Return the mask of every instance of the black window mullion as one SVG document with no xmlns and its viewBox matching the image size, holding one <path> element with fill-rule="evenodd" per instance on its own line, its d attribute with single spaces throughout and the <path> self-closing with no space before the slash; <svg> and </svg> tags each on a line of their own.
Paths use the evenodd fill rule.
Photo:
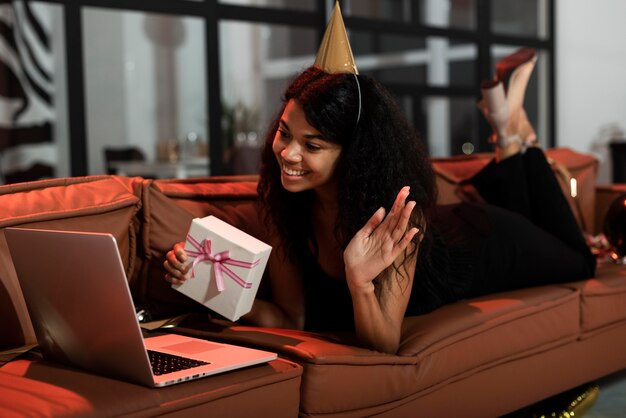
<svg viewBox="0 0 626 418">
<path fill-rule="evenodd" d="M 417 24 L 421 23 L 422 21 L 422 12 L 417 2 L 411 2 L 410 22 Z"/>
<path fill-rule="evenodd" d="M 548 95 L 549 111 L 548 116 L 550 123 L 548 133 L 549 136 L 548 141 L 548 147 L 555 147 L 558 143 L 558 133 L 556 128 L 557 122 L 557 114 L 555 110 L 557 105 L 556 98 L 556 66 L 557 66 L 555 50 L 556 18 L 556 1 L 553 0 L 548 2 L 549 23 L 549 34 L 548 38 L 549 46 L 549 63 L 550 67 L 548 72 L 549 84 L 549 91 Z"/>
<path fill-rule="evenodd" d="M 551 43 L 548 41 L 530 37 L 520 36 L 500 35 L 491 33 L 487 38 L 488 42 L 493 45 L 495 44 L 508 45 L 523 47 L 532 47 L 538 49 L 547 49 L 551 48 Z"/>
<path fill-rule="evenodd" d="M 480 91 L 480 84 L 482 80 L 491 79 L 493 75 L 491 50 L 492 42 L 490 0 L 477 0 L 477 18 L 478 44 L 478 55 L 476 77 L 476 84 L 475 96 L 478 100 L 481 94 Z M 473 138 L 475 149 L 482 152 L 492 150 L 485 139 L 491 134 L 491 128 L 488 122 L 480 114 L 478 126 L 478 138 Z"/>
<path fill-rule="evenodd" d="M 89 7 L 109 9 L 116 9 L 122 11 L 134 11 L 150 13 L 171 14 L 179 15 L 200 16 L 205 14 L 207 8 L 211 8 L 214 4 L 216 0 L 209 0 L 205 2 L 191 1 L 157 0 L 78 0 L 66 0 L 62 1 L 56 0 L 53 2 L 59 2 L 65 4 L 72 4 L 76 3 L 83 7 Z M 42 0 L 46 2 L 51 0 Z"/>
<path fill-rule="evenodd" d="M 475 89 L 471 87 L 454 86 L 442 87 L 425 85 L 398 83 L 391 83 L 384 83 L 388 88 L 399 93 L 412 95 L 417 97 L 420 96 L 456 97 L 475 97 Z"/>
<path fill-rule="evenodd" d="M 226 167 L 223 160 L 223 132 L 221 123 L 223 111 L 221 101 L 221 84 L 219 46 L 219 22 L 215 12 L 216 6 L 214 3 L 208 3 L 205 18 L 205 32 L 206 64 L 207 72 L 206 76 L 207 96 L 207 114 L 209 141 L 210 171 L 211 175 L 222 175 L 226 174 Z"/>
<path fill-rule="evenodd" d="M 387 21 L 362 17 L 344 16 L 344 20 L 346 27 L 358 30 L 399 34 L 411 36 L 430 36 L 452 38 L 462 40 L 470 40 L 475 41 L 478 35 L 475 31 L 462 29 L 447 28 L 425 25 L 418 22 L 407 22 Z"/>
<path fill-rule="evenodd" d="M 322 39 L 324 34 L 329 17 L 330 9 L 327 14 L 326 4 L 327 0 L 316 0 L 316 8 L 318 17 L 316 25 L 317 31 L 318 44 L 321 44 Z"/>
<path fill-rule="evenodd" d="M 269 24 L 286 24 L 300 26 L 317 26 L 324 15 L 324 9 L 319 12 L 274 9 L 270 9 L 222 4 L 218 4 L 210 6 L 219 19 L 264 23 Z"/>
<path fill-rule="evenodd" d="M 70 176 L 83 176 L 88 174 L 87 132 L 85 111 L 86 107 L 85 94 L 85 84 L 83 62 L 83 30 L 81 10 L 81 6 L 69 3 L 64 6 L 65 40 L 67 73 L 69 140 Z"/>
</svg>

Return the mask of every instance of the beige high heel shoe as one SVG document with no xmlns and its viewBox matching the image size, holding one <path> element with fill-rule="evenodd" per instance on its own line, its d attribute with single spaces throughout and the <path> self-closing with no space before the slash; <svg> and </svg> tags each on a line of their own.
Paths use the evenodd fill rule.
<svg viewBox="0 0 626 418">
<path fill-rule="evenodd" d="M 508 94 L 508 86 L 511 84 L 510 79 L 517 74 L 522 67 L 528 64 L 530 65 L 530 72 L 532 72 L 537 59 L 537 51 L 533 48 L 521 48 L 501 59 L 496 64 L 496 73 L 494 77 L 495 80 L 500 81 L 508 85 L 506 88 Z"/>
<path fill-rule="evenodd" d="M 537 51 L 533 48 L 522 48 L 498 61 L 496 65 L 496 79 L 505 84 L 507 101 L 512 116 L 517 116 L 518 120 L 515 121 L 518 127 L 518 131 L 522 139 L 525 146 L 530 146 L 536 143 L 536 135 L 528 119 L 525 111 L 523 107 L 526 89 L 537 60 Z"/>
<path fill-rule="evenodd" d="M 505 148 L 514 143 L 522 144 L 522 139 L 517 133 L 509 134 L 507 129 L 511 115 L 510 107 L 504 91 L 504 87 L 502 82 L 491 80 L 484 80 L 481 84 L 481 91 L 482 99 L 478 103 L 479 108 L 492 127 L 493 132 L 488 141 L 495 144 L 501 148 Z"/>
<path fill-rule="evenodd" d="M 477 105 L 492 127 L 494 132 L 489 141 L 501 148 L 506 148 L 513 144 L 517 144 L 523 152 L 527 147 L 536 145 L 537 137 L 527 117 L 523 105 L 526 88 L 535 65 L 537 57 L 534 48 L 522 48 L 497 62 L 495 80 L 486 80 L 481 83 L 481 90 L 482 98 Z"/>
</svg>

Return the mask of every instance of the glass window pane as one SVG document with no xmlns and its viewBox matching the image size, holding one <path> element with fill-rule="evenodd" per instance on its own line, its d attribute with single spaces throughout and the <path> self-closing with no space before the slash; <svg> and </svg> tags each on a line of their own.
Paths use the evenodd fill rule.
<svg viewBox="0 0 626 418">
<path fill-rule="evenodd" d="M 451 0 L 447 1 L 437 0 L 345 0 L 341 3 L 344 16 L 351 16 L 407 23 L 416 22 L 432 26 L 472 29 L 476 28 L 476 0 Z"/>
<path fill-rule="evenodd" d="M 491 15 L 492 17 L 491 28 L 493 32 L 499 34 L 537 37 L 543 39 L 548 38 L 549 12 L 548 5 L 550 0 L 491 0 Z"/>
<path fill-rule="evenodd" d="M 431 156 L 436 157 L 473 153 L 481 139 L 478 135 L 479 129 L 479 113 L 476 109 L 476 102 L 474 97 L 465 97 L 453 98 L 440 96 L 436 97 L 413 96 L 395 91 L 396 97 L 407 118 L 411 121 L 428 147 Z"/>
<path fill-rule="evenodd" d="M 259 7 L 266 7 L 299 10 L 315 10 L 316 0 L 219 0 L 220 3 L 236 5 Z M 207 0 L 210 1 L 214 0 Z"/>
<path fill-rule="evenodd" d="M 437 13 L 434 18 L 429 18 L 428 14 L 424 13 L 424 23 L 430 25 L 463 29 L 476 29 L 476 23 L 477 19 L 476 15 L 477 5 L 477 0 L 449 0 L 448 13 Z M 441 3 L 439 0 L 423 0 L 423 3 L 431 5 L 435 5 Z M 443 16 L 436 20 L 435 20 L 438 16 Z"/>
<path fill-rule="evenodd" d="M 2 24 L 5 29 L 3 39 L 0 55 L 0 77 L 2 81 L 0 88 L 0 171 L 0 184 L 26 181 L 69 174 L 69 157 L 67 115 L 65 40 L 63 26 L 63 11 L 61 6 L 42 2 L 10 2 L 2 7 Z"/>
<path fill-rule="evenodd" d="M 403 22 L 411 22 L 415 6 L 413 0 L 344 0 L 342 3 L 342 13 L 346 16 L 351 16 Z"/>
<path fill-rule="evenodd" d="M 383 83 L 397 83 L 436 86 L 473 86 L 477 54 L 477 48 L 475 44 L 464 42 L 456 42 L 442 37 L 412 37 L 374 32 L 350 31 L 351 42 L 357 66 L 361 72 L 371 74 Z"/>
<path fill-rule="evenodd" d="M 479 141 L 487 139 L 478 138 L 478 119 L 479 113 L 476 109 L 476 102 L 474 98 L 427 97 L 421 102 L 425 125 L 422 131 L 428 145 L 430 153 L 433 157 L 438 157 L 472 153 Z"/>
<path fill-rule="evenodd" d="M 125 12 L 87 7 L 83 13 L 85 33 L 84 44 L 84 58 L 86 85 L 89 174 L 103 173 L 105 169 L 104 147 L 138 147 L 150 163 L 159 160 L 180 160 L 184 158 L 206 160 L 207 138 L 206 72 L 204 38 L 204 21 L 198 18 L 169 16 L 138 12 Z M 132 173 L 138 175 L 171 177 L 187 175 L 185 171 L 177 172 L 175 168 L 159 167 L 158 172 Z M 197 170 L 192 174 L 208 174 L 208 160 L 205 170 Z"/>
<path fill-rule="evenodd" d="M 550 68 L 549 63 L 549 53 L 541 49 L 538 53 L 537 61 L 526 90 L 524 106 L 530 122 L 533 126 L 537 134 L 538 140 L 542 145 L 547 147 L 549 142 L 548 134 L 550 127 L 549 75 Z M 497 61 L 507 55 L 516 51 L 517 47 L 506 45 L 494 45 L 491 50 L 493 59 L 492 68 L 495 68 Z"/>
<path fill-rule="evenodd" d="M 257 172 L 260 147 L 268 126 L 275 116 L 279 108 L 281 95 L 288 84 L 298 72 L 313 64 L 318 45 L 315 29 L 277 25 L 257 24 L 229 21 L 220 23 L 220 66 L 224 120 L 222 125 L 224 130 L 223 147 L 225 151 L 225 163 L 233 174 L 248 174 Z"/>
<path fill-rule="evenodd" d="M 479 118 L 482 117 L 476 107 L 476 100 L 474 97 L 462 98 L 449 98 L 450 126 L 450 144 L 449 155 L 470 154 L 478 149 L 478 145 L 482 142 L 486 142 L 488 138 L 483 138 L 479 137 Z"/>
</svg>

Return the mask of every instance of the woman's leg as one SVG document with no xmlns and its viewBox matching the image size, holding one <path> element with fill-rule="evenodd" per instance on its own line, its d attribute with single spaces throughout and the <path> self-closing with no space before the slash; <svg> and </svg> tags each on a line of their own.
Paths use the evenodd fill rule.
<svg viewBox="0 0 626 418">
<path fill-rule="evenodd" d="M 580 255 L 588 267 L 586 271 L 593 275 L 595 271 L 595 258 L 586 244 L 585 239 L 550 165 L 541 149 L 534 147 L 529 149 L 523 154 L 519 153 L 498 163 L 493 161 L 474 177 L 471 182 L 484 199 L 488 203 L 521 215 L 541 230 L 555 238 Z M 548 241 L 543 236 L 536 236 L 528 244 L 544 251 L 551 252 L 557 251 L 552 240 Z M 527 233 L 523 227 L 517 232 L 510 231 L 514 237 L 520 232 L 524 237 L 537 234 L 529 229 Z"/>
<path fill-rule="evenodd" d="M 541 149 L 533 146 L 535 142 L 534 131 L 527 118 L 523 106 L 523 94 L 534 65 L 534 57 L 526 57 L 514 71 L 509 84 L 507 98 L 502 99 L 502 84 L 483 91 L 484 97 L 482 111 L 494 128 L 496 151 L 496 158 L 470 181 L 484 199 L 489 203 L 521 215 L 538 228 L 524 228 L 524 222 L 515 222 L 523 226 L 517 231 L 510 231 L 516 239 L 547 252 L 558 253 L 557 245 L 565 246 L 580 258 L 585 266 L 584 275 L 593 275 L 595 271 L 595 259 L 588 247 L 569 205 L 547 160 Z M 557 243 L 543 236 L 543 232 L 555 238 Z M 534 255 L 526 260 L 535 263 L 537 259 Z M 572 260 L 568 258 L 572 265 L 579 265 L 578 260 Z M 506 112 L 498 108 L 504 105 Z M 529 257 L 532 252 L 528 247 Z M 507 225 L 499 225 L 506 229 Z M 522 236 L 516 237 L 519 232 Z"/>
<path fill-rule="evenodd" d="M 540 148 L 530 148 L 523 154 L 519 153 L 498 163 L 493 161 L 474 177 L 471 181 L 475 188 L 488 203 L 519 213 L 544 230 L 557 237 L 570 246 L 580 249 L 587 249 L 583 235 L 550 165 Z"/>
<path fill-rule="evenodd" d="M 483 238 L 475 273 L 475 281 L 470 296 L 475 296 L 508 290 L 554 283 L 575 281 L 593 277 L 595 266 L 595 259 L 587 248 L 575 248 L 565 243 L 559 238 L 536 225 L 518 213 L 491 205 L 481 205 L 481 209 L 489 220 L 489 227 Z"/>
</svg>

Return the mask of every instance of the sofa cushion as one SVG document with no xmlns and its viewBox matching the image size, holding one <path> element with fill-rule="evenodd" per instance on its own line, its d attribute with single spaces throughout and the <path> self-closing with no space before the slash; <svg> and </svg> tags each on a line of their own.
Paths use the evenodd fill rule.
<svg viewBox="0 0 626 418">
<path fill-rule="evenodd" d="M 580 328 L 579 293 L 571 289 L 555 286 L 546 286 L 541 289 L 525 289 L 446 305 L 427 315 L 406 318 L 403 327 L 403 336 L 398 356 L 393 356 L 349 345 L 351 339 L 338 335 L 326 335 L 295 331 L 237 326 L 222 328 L 203 319 L 188 322 L 179 330 L 192 335 L 217 338 L 272 350 L 303 365 L 305 370 L 302 380 L 301 409 L 304 415 L 336 414 L 349 411 L 361 411 L 355 415 L 363 416 L 381 412 L 404 400 L 421 396 L 434 388 L 496 366 L 500 364 L 576 340 Z M 340 390 L 347 387 L 351 390 Z"/>
<path fill-rule="evenodd" d="M 131 277 L 135 266 L 136 241 L 135 236 L 137 227 L 134 218 L 141 205 L 139 196 L 141 180 L 109 176 L 94 176 L 74 178 L 55 179 L 0 187 L 0 317 L 4 318 L 0 326 L 0 348 L 14 347 L 35 341 L 33 332 L 4 236 L 4 227 L 18 227 L 103 232 L 112 233 L 116 238 L 127 274 Z"/>
<path fill-rule="evenodd" d="M 279 359 L 269 363 L 163 388 L 153 389 L 82 372 L 71 368 L 38 360 L 22 360 L 12 361 L 0 369 L 0 417 L 21 416 L 56 417 L 65 416 L 113 417 L 130 416 L 143 417 L 182 414 L 186 416 L 212 416 L 245 417 L 255 416 L 276 417 L 296 417 L 298 409 L 301 367 L 291 362 Z"/>
<path fill-rule="evenodd" d="M 626 268 L 622 265 L 618 265 L 606 259 L 599 261 L 595 278 L 566 285 L 580 292 L 581 296 L 581 326 L 583 333 L 587 334 L 601 331 L 606 328 L 626 321 Z"/>
<path fill-rule="evenodd" d="M 595 219 L 596 197 L 595 192 L 598 167 L 598 161 L 596 157 L 590 154 L 580 153 L 567 148 L 556 148 L 545 151 L 549 159 L 558 163 L 553 165 L 557 174 L 557 178 L 565 194 L 577 220 L 582 230 L 590 234 L 595 234 Z M 568 176 L 576 180 L 576 187 L 575 196 L 570 195 L 570 185 L 567 180 Z M 559 166 L 566 169 L 564 172 L 559 169 Z"/>
<path fill-rule="evenodd" d="M 626 184 L 622 183 L 623 184 L 615 184 L 596 186 L 596 205 L 595 228 L 595 234 L 603 232 L 605 218 L 609 208 L 615 199 L 616 199 L 622 194 L 626 193 Z"/>
<path fill-rule="evenodd" d="M 546 150 L 546 154 L 552 165 L 560 185 L 581 228 L 588 233 L 595 233 L 595 184 L 597 173 L 598 161 L 593 155 L 579 153 L 567 148 L 554 148 Z M 475 189 L 469 184 L 469 180 L 490 162 L 493 157 L 493 153 L 479 153 L 469 156 L 463 156 L 440 158 L 432 158 L 433 168 L 436 174 L 436 180 L 439 194 L 437 201 L 441 204 L 455 203 L 461 201 L 471 201 L 482 200 Z M 570 185 L 570 178 L 574 178 L 576 182 L 576 195 L 572 196 Z"/>
<path fill-rule="evenodd" d="M 216 177 L 197 179 L 151 181 L 144 183 L 143 200 L 142 259 L 145 259 L 145 265 L 140 274 L 141 279 L 133 284 L 132 291 L 144 308 L 148 309 L 155 318 L 193 311 L 207 311 L 204 306 L 174 290 L 165 282 L 163 265 L 165 253 L 171 249 L 175 243 L 183 241 L 193 218 L 213 215 L 233 225 L 258 238 L 265 241 L 264 230 L 259 219 L 259 211 L 256 205 L 256 176 L 240 176 L 238 177 Z"/>
<path fill-rule="evenodd" d="M 491 161 L 493 154 L 487 153 L 479 153 L 469 156 L 458 156 L 432 159 L 433 168 L 436 175 L 436 182 L 438 193 L 438 203 L 444 205 L 463 201 L 480 199 L 476 191 L 472 188 L 468 186 L 468 181 Z"/>
</svg>

